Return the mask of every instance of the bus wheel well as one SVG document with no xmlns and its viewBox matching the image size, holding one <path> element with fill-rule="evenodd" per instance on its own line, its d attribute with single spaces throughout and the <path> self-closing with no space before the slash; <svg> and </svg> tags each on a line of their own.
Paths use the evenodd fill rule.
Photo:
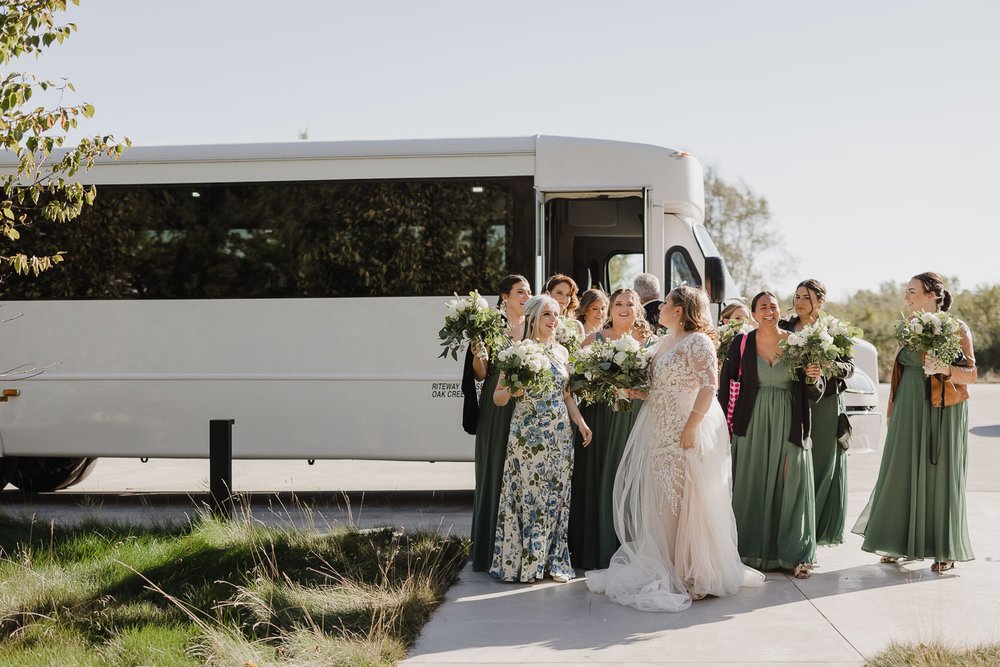
<svg viewBox="0 0 1000 667">
<path fill-rule="evenodd" d="M 83 458 L 71 457 L 2 457 L 0 461 L 0 481 L 10 484 L 25 492 L 46 492 L 67 488 L 80 482 L 88 476 L 97 462 L 97 458 L 87 457 Z"/>
</svg>

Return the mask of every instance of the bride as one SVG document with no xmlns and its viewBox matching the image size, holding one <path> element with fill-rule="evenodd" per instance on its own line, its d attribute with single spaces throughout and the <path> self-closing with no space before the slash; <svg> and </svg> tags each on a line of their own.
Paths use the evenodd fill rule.
<svg viewBox="0 0 1000 667">
<path fill-rule="evenodd" d="M 725 417 L 716 399 L 718 379 L 716 351 L 706 292 L 685 285 L 672 290 L 661 306 L 659 322 L 671 331 L 657 343 L 651 366 L 651 388 L 632 431 L 616 476 L 613 495 L 615 529 L 622 544 L 607 569 L 587 572 L 587 585 L 592 591 L 607 594 L 611 600 L 644 611 L 681 611 L 706 595 L 727 596 L 736 593 L 741 586 L 761 585 L 764 575 L 742 564 L 737 549 L 736 525 L 731 505 L 731 467 L 729 438 Z"/>
</svg>

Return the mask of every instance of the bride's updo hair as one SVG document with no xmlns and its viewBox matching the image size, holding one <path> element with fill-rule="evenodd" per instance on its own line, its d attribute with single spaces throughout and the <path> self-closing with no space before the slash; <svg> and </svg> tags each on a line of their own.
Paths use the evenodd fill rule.
<svg viewBox="0 0 1000 667">
<path fill-rule="evenodd" d="M 944 288 L 944 280 L 941 275 L 935 272 L 925 272 L 912 277 L 921 282 L 925 293 L 933 293 L 940 310 L 945 312 L 950 309 L 952 302 L 952 296 L 950 292 Z"/>
<path fill-rule="evenodd" d="M 704 332 L 713 342 L 718 343 L 718 335 L 713 324 L 710 312 L 710 302 L 707 294 L 703 289 L 686 285 L 682 285 L 673 289 L 667 297 L 673 306 L 678 306 L 682 307 L 681 326 L 685 332 Z"/>
<path fill-rule="evenodd" d="M 551 306 L 558 315 L 560 308 L 558 302 L 551 296 L 544 294 L 531 297 L 525 304 L 524 309 L 524 326 L 522 340 L 534 339 L 537 340 L 540 327 L 541 316 L 543 311 L 546 306 Z"/>
</svg>

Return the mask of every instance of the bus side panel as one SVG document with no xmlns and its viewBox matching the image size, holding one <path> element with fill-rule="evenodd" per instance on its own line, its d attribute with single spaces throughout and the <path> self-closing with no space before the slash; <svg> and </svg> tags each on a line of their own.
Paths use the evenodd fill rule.
<svg viewBox="0 0 1000 667">
<path fill-rule="evenodd" d="M 57 364 L 37 378 L 3 385 L 21 389 L 21 395 L 2 406 L 0 418 L 5 455 L 143 456 L 182 457 L 206 455 L 208 419 L 236 418 L 234 453 L 238 458 L 361 458 L 419 460 L 472 460 L 472 440 L 461 428 L 460 362 L 437 358 L 440 349 L 435 335 L 443 320 L 445 298 L 412 298 L 95 301 L 87 302 L 10 302 L 8 307 L 26 314 L 8 325 L 6 353 L 11 363 Z"/>
</svg>

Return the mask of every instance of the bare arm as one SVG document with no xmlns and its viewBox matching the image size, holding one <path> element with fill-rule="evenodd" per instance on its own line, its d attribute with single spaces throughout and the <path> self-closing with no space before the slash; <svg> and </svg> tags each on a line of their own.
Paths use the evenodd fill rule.
<svg viewBox="0 0 1000 667">
<path fill-rule="evenodd" d="M 592 433 L 589 427 L 586 423 L 581 414 L 570 391 L 567 388 L 564 392 L 564 398 L 567 408 L 568 413 L 572 422 L 577 425 L 583 439 L 583 447 L 589 445 L 592 437 Z"/>
</svg>

